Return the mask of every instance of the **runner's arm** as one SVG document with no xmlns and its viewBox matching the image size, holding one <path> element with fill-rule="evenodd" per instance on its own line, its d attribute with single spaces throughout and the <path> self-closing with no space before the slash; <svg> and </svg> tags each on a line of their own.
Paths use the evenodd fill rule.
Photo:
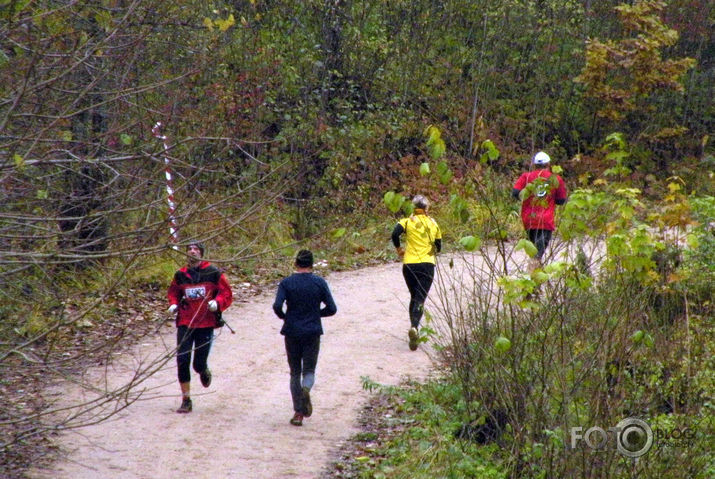
<svg viewBox="0 0 715 479">
<path fill-rule="evenodd" d="M 558 205 L 562 205 L 566 203 L 567 199 L 567 191 L 563 179 L 559 176 L 557 176 L 558 181 L 559 185 L 556 191 L 555 202 Z"/>
<path fill-rule="evenodd" d="M 218 284 L 218 288 L 217 293 L 215 298 L 218 303 L 219 311 L 223 312 L 231 305 L 233 298 L 231 287 L 225 275 L 221 274 Z"/>
<path fill-rule="evenodd" d="M 170 305 L 176 304 L 177 305 L 179 304 L 183 296 L 183 292 L 181 288 L 177 283 L 176 279 L 175 277 L 172 281 L 167 293 L 167 297 Z"/>
<path fill-rule="evenodd" d="M 323 317 L 335 315 L 337 311 L 337 307 L 335 303 L 329 288 L 326 281 L 324 284 L 323 298 L 322 301 L 325 305 L 320 311 L 320 316 Z"/>
<path fill-rule="evenodd" d="M 515 199 L 519 199 L 519 195 L 522 190 L 526 187 L 527 183 L 527 173 L 522 173 L 513 186 L 512 195 Z"/>
<path fill-rule="evenodd" d="M 279 284 L 275 300 L 273 306 L 274 313 L 281 319 L 285 319 L 286 317 L 285 313 L 283 310 L 283 305 L 285 301 L 286 297 L 284 288 L 282 283 Z"/>
<path fill-rule="evenodd" d="M 395 248 L 399 248 L 400 246 L 400 237 L 405 231 L 404 227 L 399 223 L 398 223 L 393 230 L 391 237 L 392 239 L 393 244 Z"/>
</svg>

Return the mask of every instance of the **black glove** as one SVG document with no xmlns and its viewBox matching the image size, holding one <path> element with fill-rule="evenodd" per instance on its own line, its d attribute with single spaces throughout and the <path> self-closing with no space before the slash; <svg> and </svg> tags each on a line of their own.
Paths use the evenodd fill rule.
<svg viewBox="0 0 715 479">
<path fill-rule="evenodd" d="M 222 327 L 225 325 L 225 321 L 222 318 L 222 314 L 221 312 L 217 312 L 216 315 L 216 319 L 217 327 Z"/>
</svg>

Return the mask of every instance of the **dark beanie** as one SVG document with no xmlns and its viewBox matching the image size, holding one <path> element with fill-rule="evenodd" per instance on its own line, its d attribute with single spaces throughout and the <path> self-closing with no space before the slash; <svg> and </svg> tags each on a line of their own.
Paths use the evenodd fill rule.
<svg viewBox="0 0 715 479">
<path fill-rule="evenodd" d="M 313 267 L 313 255 L 311 251 L 306 249 L 302 249 L 297 253 L 295 262 L 298 267 L 304 268 Z"/>
<path fill-rule="evenodd" d="M 188 243 L 186 247 L 187 249 L 191 246 L 194 245 L 198 247 L 201 253 L 202 258 L 204 257 L 205 247 L 203 243 L 199 241 L 192 241 Z"/>
</svg>

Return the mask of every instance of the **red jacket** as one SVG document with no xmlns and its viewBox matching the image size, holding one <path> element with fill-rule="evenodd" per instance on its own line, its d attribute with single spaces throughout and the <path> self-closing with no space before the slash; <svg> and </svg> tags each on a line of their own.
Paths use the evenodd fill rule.
<svg viewBox="0 0 715 479">
<path fill-rule="evenodd" d="M 525 230 L 533 229 L 554 230 L 554 211 L 557 200 L 561 203 L 566 200 L 567 193 L 563 179 L 559 175 L 555 175 L 559 186 L 551 185 L 549 179 L 553 174 L 549 169 L 538 169 L 532 171 L 526 172 L 521 175 L 514 185 L 514 190 L 522 190 L 529 184 L 533 182 L 538 178 L 543 178 L 541 181 L 543 186 L 537 187 L 536 191 L 522 202 L 521 215 L 522 220 Z"/>
<path fill-rule="evenodd" d="M 168 299 L 170 304 L 175 304 L 179 305 L 176 322 L 177 326 L 186 326 L 193 328 L 218 327 L 217 320 L 218 312 L 212 312 L 208 310 L 208 302 L 214 298 L 218 304 L 218 311 L 221 312 L 228 308 L 232 302 L 232 293 L 231 288 L 225 276 L 215 267 L 206 261 L 202 261 L 195 267 L 190 268 L 186 266 L 176 272 L 168 291 Z"/>
</svg>

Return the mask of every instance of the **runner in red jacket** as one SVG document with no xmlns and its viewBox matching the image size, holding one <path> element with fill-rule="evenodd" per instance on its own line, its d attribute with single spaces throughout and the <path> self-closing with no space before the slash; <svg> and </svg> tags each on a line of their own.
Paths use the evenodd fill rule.
<svg viewBox="0 0 715 479">
<path fill-rule="evenodd" d="M 200 376 L 201 383 L 205 388 L 210 385 L 212 376 L 207 364 L 214 328 L 222 327 L 221 314 L 232 302 L 232 290 L 226 278 L 219 269 L 202 259 L 205 248 L 201 242 L 192 242 L 187 245 L 188 264 L 176 272 L 168 291 L 169 313 L 176 313 L 177 337 L 177 359 L 178 377 L 182 394 L 182 403 L 177 412 L 182 413 L 192 412 L 192 403 L 190 396 L 190 370 L 192 349 L 194 353 L 193 368 Z"/>
<path fill-rule="evenodd" d="M 541 150 L 534 156 L 532 161 L 536 169 L 522 174 L 513 186 L 512 195 L 518 199 L 522 191 L 528 189 L 526 196 L 522 198 L 521 215 L 522 221 L 530 241 L 537 247 L 537 254 L 534 262 L 529 266 L 532 270 L 541 264 L 541 260 L 555 228 L 554 221 L 555 205 L 561 205 L 565 203 L 567 198 L 567 192 L 564 181 L 560 176 L 553 173 L 549 170 L 550 156 Z"/>
</svg>

